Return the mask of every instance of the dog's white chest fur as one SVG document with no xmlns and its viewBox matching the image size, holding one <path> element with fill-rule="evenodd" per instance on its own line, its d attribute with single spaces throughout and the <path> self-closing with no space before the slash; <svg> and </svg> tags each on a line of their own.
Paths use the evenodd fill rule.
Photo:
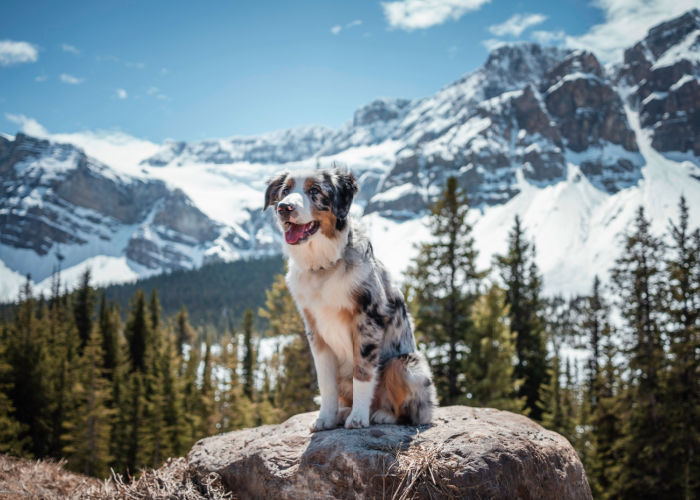
<svg viewBox="0 0 700 500">
<path fill-rule="evenodd" d="M 338 367 L 341 375 L 352 373 L 353 367 L 353 355 L 352 334 L 346 311 L 352 310 L 354 306 L 351 294 L 357 283 L 361 282 L 363 277 L 358 275 L 360 270 L 347 270 L 342 264 L 331 270 L 317 271 L 302 270 L 290 260 L 287 280 L 289 288 L 300 309 L 308 311 L 313 317 L 316 324 L 317 332 L 333 352 L 338 360 Z"/>
</svg>

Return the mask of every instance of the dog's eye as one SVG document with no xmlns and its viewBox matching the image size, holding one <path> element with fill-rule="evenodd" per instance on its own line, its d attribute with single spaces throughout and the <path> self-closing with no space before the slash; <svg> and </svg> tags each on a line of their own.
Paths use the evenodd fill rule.
<svg viewBox="0 0 700 500">
<path fill-rule="evenodd" d="M 314 196 L 320 193 L 319 189 L 315 187 L 311 187 L 308 191 L 309 196 Z"/>
<path fill-rule="evenodd" d="M 282 189 L 282 194 L 283 196 L 287 196 L 288 195 L 290 191 L 289 186 L 285 186 L 283 190 Z"/>
</svg>

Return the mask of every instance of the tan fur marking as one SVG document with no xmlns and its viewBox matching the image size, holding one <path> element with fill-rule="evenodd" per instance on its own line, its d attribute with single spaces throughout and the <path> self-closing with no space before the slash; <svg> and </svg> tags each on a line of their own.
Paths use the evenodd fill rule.
<svg viewBox="0 0 700 500">
<path fill-rule="evenodd" d="M 393 359 L 388 363 L 383 371 L 381 383 L 380 385 L 386 393 L 389 401 L 392 406 L 394 414 L 397 418 L 401 416 L 401 408 L 409 392 L 409 387 L 405 379 L 405 369 L 401 360 L 397 359 Z"/>
<path fill-rule="evenodd" d="M 304 309 L 303 314 L 306 321 L 308 327 L 311 331 L 312 334 L 311 339 L 314 348 L 318 351 L 322 351 L 328 348 L 327 344 L 323 339 L 318 333 L 318 331 L 315 319 L 308 309 Z"/>
<path fill-rule="evenodd" d="M 338 377 L 338 389 L 340 406 L 352 407 L 353 399 L 353 390 L 352 381 L 346 378 Z"/>
</svg>

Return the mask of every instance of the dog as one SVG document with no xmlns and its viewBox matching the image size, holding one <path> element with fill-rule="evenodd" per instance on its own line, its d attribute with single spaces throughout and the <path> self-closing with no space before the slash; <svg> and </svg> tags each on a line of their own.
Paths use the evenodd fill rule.
<svg viewBox="0 0 700 500">
<path fill-rule="evenodd" d="M 344 423 L 345 428 L 369 427 L 370 422 L 380 424 L 406 423 L 414 425 L 429 424 L 437 399 L 428 363 L 423 355 L 416 350 L 412 321 L 401 292 L 392 282 L 386 269 L 374 256 L 372 246 L 358 221 L 349 217 L 350 208 L 358 189 L 358 182 L 351 172 L 338 168 L 293 173 L 283 172 L 269 180 L 266 190 L 263 211 L 274 205 L 276 221 L 285 238 L 284 250 L 288 257 L 287 285 L 303 319 L 316 370 L 321 399 L 319 416 L 311 428 L 312 432 L 331 429 Z"/>
</svg>

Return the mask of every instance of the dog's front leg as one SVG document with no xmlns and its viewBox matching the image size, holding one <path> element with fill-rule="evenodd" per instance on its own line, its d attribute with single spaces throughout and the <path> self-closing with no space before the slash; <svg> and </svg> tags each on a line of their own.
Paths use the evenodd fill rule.
<svg viewBox="0 0 700 500">
<path fill-rule="evenodd" d="M 358 318 L 358 322 L 353 332 L 354 369 L 353 374 L 353 399 L 352 410 L 345 422 L 345 427 L 349 429 L 353 428 L 368 427 L 370 422 L 370 407 L 374 396 L 377 374 L 377 368 L 379 348 L 379 340 L 383 331 L 378 326 L 375 319 L 363 315 Z"/>
<path fill-rule="evenodd" d="M 321 405 L 318 419 L 311 426 L 312 432 L 335 428 L 338 426 L 338 397 L 337 374 L 337 360 L 334 354 L 327 345 L 320 345 L 312 339 L 310 343 L 313 357 L 317 374 L 317 379 L 321 397 Z"/>
</svg>

